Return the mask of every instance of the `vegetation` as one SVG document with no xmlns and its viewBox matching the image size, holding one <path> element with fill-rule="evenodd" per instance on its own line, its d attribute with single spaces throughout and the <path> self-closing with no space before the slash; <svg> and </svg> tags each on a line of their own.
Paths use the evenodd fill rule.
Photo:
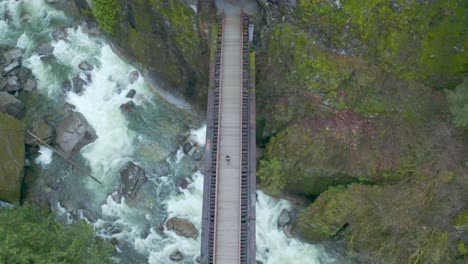
<svg viewBox="0 0 468 264">
<path fill-rule="evenodd" d="M 458 86 L 455 90 L 451 91 L 447 91 L 447 98 L 449 102 L 450 110 L 454 117 L 453 122 L 455 126 L 462 127 L 468 127 L 468 78 L 465 78 L 464 82 Z"/>
<path fill-rule="evenodd" d="M 102 30 L 111 34 L 115 34 L 119 27 L 119 15 L 118 10 L 120 4 L 119 4 L 118 0 L 93 0 L 93 6 L 92 11 Z"/>
<path fill-rule="evenodd" d="M 270 21 L 270 32 L 262 39 L 265 49 L 257 53 L 257 140 L 266 146 L 257 171 L 259 185 L 268 193 L 274 195 L 286 194 L 309 198 L 312 204 L 301 214 L 298 224 L 299 233 L 306 239 L 316 242 L 333 238 L 344 243 L 350 258 L 365 263 L 461 263 L 466 257 L 466 244 L 456 235 L 452 235 L 453 229 L 450 219 L 459 213 L 467 189 L 464 154 L 466 135 L 463 130 L 466 126 L 466 82 L 460 86 L 466 72 L 466 34 L 465 5 L 458 0 L 432 2 L 389 0 L 354 1 L 303 0 L 290 13 L 270 12 L 273 16 L 281 14 Z M 446 116 L 450 111 L 454 117 L 454 124 L 462 128 L 456 130 Z"/>
<path fill-rule="evenodd" d="M 14 208 L 0 208 L 0 262 L 5 263 L 86 263 L 92 264 L 99 263 L 111 263 L 110 258 L 113 250 L 110 243 L 99 238 L 94 237 L 92 227 L 81 221 L 75 225 L 64 225 L 55 221 L 55 215 L 45 211 L 39 207 L 34 205 L 27 204 L 22 207 Z"/>
</svg>

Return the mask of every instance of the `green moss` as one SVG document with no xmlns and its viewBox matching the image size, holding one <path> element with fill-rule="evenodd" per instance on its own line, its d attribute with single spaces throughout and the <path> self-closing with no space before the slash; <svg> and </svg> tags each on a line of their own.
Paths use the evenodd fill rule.
<svg viewBox="0 0 468 264">
<path fill-rule="evenodd" d="M 468 210 L 465 210 L 463 211 L 454 217 L 452 219 L 451 224 L 455 226 L 467 226 L 468 224 Z"/>
<path fill-rule="evenodd" d="M 285 174 L 282 168 L 282 164 L 280 162 L 277 158 L 274 158 L 270 160 L 261 160 L 259 169 L 257 172 L 257 177 L 258 175 L 260 185 L 264 186 L 263 190 L 264 189 L 268 194 L 276 196 L 280 195 L 286 183 L 285 178 Z"/>
<path fill-rule="evenodd" d="M 440 0 L 429 3 L 414 0 L 408 1 L 375 0 L 365 1 L 354 0 L 342 1 L 342 6 L 337 6 L 336 2 L 324 0 L 306 0 L 300 1 L 295 11 L 300 26 L 309 31 L 324 34 L 331 44 L 341 49 L 349 49 L 365 55 L 376 60 L 388 70 L 397 74 L 402 77 L 424 81 L 435 88 L 452 87 L 458 82 L 466 69 L 466 61 L 467 51 L 466 46 L 467 36 L 464 32 L 466 27 L 466 4 L 461 0 Z"/>
<path fill-rule="evenodd" d="M 464 242 L 463 241 L 459 241 L 457 244 L 457 249 L 460 254 L 464 255 L 468 255 L 468 248 Z"/>
<path fill-rule="evenodd" d="M 119 27 L 119 15 L 118 11 L 120 8 L 120 3 L 116 0 L 93 0 L 93 13 L 95 17 L 103 31 L 107 32 L 111 34 L 115 34 Z"/>
</svg>

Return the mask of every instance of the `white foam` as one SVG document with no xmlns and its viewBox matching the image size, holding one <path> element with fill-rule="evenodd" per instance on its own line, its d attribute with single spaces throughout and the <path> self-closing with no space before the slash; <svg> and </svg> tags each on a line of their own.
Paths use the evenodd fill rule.
<svg viewBox="0 0 468 264">
<path fill-rule="evenodd" d="M 296 239 L 286 237 L 282 230 L 278 229 L 277 222 L 282 210 L 285 209 L 289 210 L 293 207 L 288 201 L 281 199 L 275 199 L 266 195 L 261 191 L 257 191 L 258 200 L 256 206 L 256 240 L 257 251 L 256 258 L 266 264 L 281 264 L 285 263 L 306 264 L 332 263 L 334 260 L 325 254 L 322 247 L 315 245 L 304 243 Z"/>
<path fill-rule="evenodd" d="M 40 154 L 35 160 L 36 163 L 39 164 L 44 167 L 52 162 L 53 150 L 44 146 L 40 146 L 39 152 Z"/>
<path fill-rule="evenodd" d="M 194 140 L 201 146 L 205 146 L 206 142 L 206 130 L 207 126 L 205 125 L 203 125 L 203 126 L 197 129 L 191 130 L 190 134 L 191 133 L 194 137 Z"/>
</svg>

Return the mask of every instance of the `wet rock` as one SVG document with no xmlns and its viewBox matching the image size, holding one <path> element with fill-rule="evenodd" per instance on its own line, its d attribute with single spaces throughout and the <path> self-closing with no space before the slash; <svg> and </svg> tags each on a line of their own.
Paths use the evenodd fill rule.
<svg viewBox="0 0 468 264">
<path fill-rule="evenodd" d="M 57 41 L 60 40 L 66 40 L 68 36 L 68 34 L 65 28 L 57 28 L 59 29 L 55 29 L 52 33 L 52 38 Z"/>
<path fill-rule="evenodd" d="M 147 182 L 148 179 L 144 170 L 133 162 L 129 162 L 125 167 L 120 173 L 120 179 L 119 196 L 131 199 L 135 198 L 139 190 L 143 184 Z"/>
<path fill-rule="evenodd" d="M 196 260 L 195 258 L 196 263 L 201 263 L 201 256 L 197 256 Z"/>
<path fill-rule="evenodd" d="M 5 73 L 8 73 L 19 67 L 20 67 L 21 64 L 19 60 L 17 59 L 14 60 L 8 65 L 3 69 Z"/>
<path fill-rule="evenodd" d="M 1 91 L 7 87 L 7 80 L 3 79 L 2 80 L 0 76 L 0 91 Z"/>
<path fill-rule="evenodd" d="M 39 44 L 36 49 L 36 51 L 38 54 L 38 55 L 46 57 L 52 55 L 54 51 L 54 47 L 49 43 L 45 42 L 40 44 Z"/>
<path fill-rule="evenodd" d="M 0 200 L 6 201 L 6 202 L 19 204 L 21 195 L 21 188 L 24 176 L 25 156 L 24 129 L 21 122 L 11 116 L 0 113 L 0 191 Z"/>
<path fill-rule="evenodd" d="M 21 67 L 17 69 L 16 74 L 21 81 L 23 82 L 28 79 L 32 77 L 32 71 L 29 69 L 25 67 Z"/>
<path fill-rule="evenodd" d="M 290 224 L 289 224 L 285 226 L 283 232 L 285 235 L 285 236 L 289 238 L 293 238 L 294 236 L 294 226 Z"/>
<path fill-rule="evenodd" d="M 256 260 L 256 264 L 263 264 L 263 262 L 259 260 Z"/>
<path fill-rule="evenodd" d="M 189 179 L 185 177 L 184 178 L 180 178 L 177 182 L 177 187 L 181 189 L 187 189 L 190 183 L 191 183 Z"/>
<path fill-rule="evenodd" d="M 192 153 L 192 158 L 197 161 L 201 160 L 203 156 L 203 153 L 199 150 L 198 149 Z"/>
<path fill-rule="evenodd" d="M 28 79 L 26 82 L 25 87 L 24 85 L 24 90 L 30 92 L 37 88 L 37 82 L 33 79 Z"/>
<path fill-rule="evenodd" d="M 111 244 L 115 246 L 119 244 L 119 240 L 117 238 L 113 237 L 113 239 L 112 237 L 110 241 L 111 243 Z"/>
<path fill-rule="evenodd" d="M 55 141 L 59 146 L 66 158 L 79 151 L 84 146 L 93 142 L 97 139 L 96 133 L 92 126 L 88 123 L 82 114 L 74 112 L 69 114 L 65 119 L 60 122 L 56 129 L 56 136 Z"/>
<path fill-rule="evenodd" d="M 32 124 L 30 129 L 32 133 L 33 133 L 43 141 L 49 144 L 52 142 L 54 130 L 53 129 L 47 122 L 44 118 L 40 118 L 35 120 L 34 120 Z M 25 140 L 27 145 L 38 145 L 42 143 L 37 140 L 37 139 L 27 134 Z"/>
<path fill-rule="evenodd" d="M 194 225 L 190 222 L 187 220 L 181 218 L 175 217 L 173 217 L 166 221 L 165 226 L 167 230 L 174 230 L 177 235 L 182 236 L 188 238 L 197 238 L 198 236 L 198 231 Z"/>
<path fill-rule="evenodd" d="M 92 71 L 94 68 L 94 66 L 88 62 L 86 61 L 84 61 L 80 63 L 78 67 L 80 70 L 87 71 Z"/>
<path fill-rule="evenodd" d="M 130 101 L 126 103 L 121 105 L 120 108 L 123 112 L 128 112 L 134 109 L 135 107 L 135 105 L 133 101 Z"/>
<path fill-rule="evenodd" d="M 127 93 L 126 97 L 129 98 L 134 98 L 134 97 L 136 93 L 137 92 L 133 89 L 132 89 Z"/>
<path fill-rule="evenodd" d="M 290 213 L 288 210 L 284 209 L 282 210 L 277 222 L 279 228 L 280 226 L 280 228 L 284 227 L 291 222 L 291 218 Z"/>
<path fill-rule="evenodd" d="M 12 95 L 6 92 L 0 92 L 0 112 L 8 114 L 15 117 L 20 117 L 24 109 L 24 105 L 22 102 Z"/>
<path fill-rule="evenodd" d="M 193 148 L 193 144 L 190 142 L 188 141 L 184 143 L 183 146 L 183 152 L 186 154 L 188 154 L 192 149 Z"/>
<path fill-rule="evenodd" d="M 21 49 L 16 48 L 11 50 L 10 50 L 6 52 L 3 54 L 6 61 L 8 63 L 15 59 L 20 59 L 23 55 Z"/>
<path fill-rule="evenodd" d="M 78 94 L 82 92 L 83 91 L 83 87 L 86 85 L 86 81 L 84 80 L 79 76 L 75 76 L 72 81 L 73 92 Z"/>
<path fill-rule="evenodd" d="M 183 254 L 178 250 L 177 250 L 173 252 L 169 255 L 169 259 L 175 262 L 180 262 L 183 258 Z"/>
<path fill-rule="evenodd" d="M 72 89 L 72 84 L 70 80 L 65 80 L 64 82 L 63 80 L 62 86 L 62 90 L 65 92 L 70 92 Z"/>
<path fill-rule="evenodd" d="M 11 93 L 12 94 L 22 89 L 21 88 L 21 87 L 17 76 L 12 76 L 7 79 L 7 89 L 6 87 L 7 92 Z"/>
<path fill-rule="evenodd" d="M 58 2 L 60 0 L 46 0 L 46 2 L 50 4 L 54 4 Z"/>
<path fill-rule="evenodd" d="M 138 71 L 132 71 L 129 75 L 129 80 L 130 84 L 131 84 L 135 83 L 138 79 L 139 78 L 139 74 Z"/>
</svg>

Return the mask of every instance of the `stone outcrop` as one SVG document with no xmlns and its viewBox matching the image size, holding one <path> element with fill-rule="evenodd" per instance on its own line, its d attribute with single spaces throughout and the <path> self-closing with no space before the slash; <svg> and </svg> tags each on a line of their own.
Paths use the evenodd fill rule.
<svg viewBox="0 0 468 264">
<path fill-rule="evenodd" d="M 176 234 L 187 238 L 197 238 L 198 236 L 198 231 L 195 226 L 190 222 L 187 220 L 181 218 L 175 217 L 168 219 L 165 224 L 166 229 L 175 231 Z"/>
<path fill-rule="evenodd" d="M 15 97 L 6 92 L 0 92 L 0 112 L 8 114 L 15 117 L 20 117 L 22 114 L 24 110 L 24 104 L 19 100 Z"/>
<path fill-rule="evenodd" d="M 71 113 L 64 119 L 59 123 L 56 129 L 56 136 L 55 141 L 63 152 L 66 158 L 77 152 L 84 146 L 93 142 L 98 138 L 95 131 L 90 124 L 89 124 L 81 113 L 74 112 Z"/>
<path fill-rule="evenodd" d="M 22 123 L 13 117 L 2 113 L 0 113 L 0 200 L 18 204 L 21 198 L 21 188 L 24 175 L 25 156 L 24 129 Z"/>
<path fill-rule="evenodd" d="M 148 179 L 144 170 L 133 162 L 129 162 L 125 167 L 120 173 L 120 185 L 118 193 L 119 193 L 120 197 L 124 197 L 127 199 L 131 199 L 135 198 L 139 191 L 142 186 L 146 183 Z"/>
<path fill-rule="evenodd" d="M 154 0 L 132 1 L 120 0 L 116 1 L 114 6 L 110 6 L 102 1 L 95 1 L 92 11 L 84 0 L 75 0 L 76 7 L 81 14 L 91 25 L 95 19 L 100 23 L 100 28 L 112 37 L 121 53 L 142 65 L 147 70 L 148 76 L 157 80 L 159 86 L 181 94 L 197 105 L 204 105 L 206 101 L 209 64 L 208 36 L 206 32 L 211 30 L 209 22 L 214 18 L 213 1 L 198 0 L 197 12 L 182 0 L 167 1 L 161 0 Z M 88 15 L 91 11 L 95 18 Z"/>
</svg>

